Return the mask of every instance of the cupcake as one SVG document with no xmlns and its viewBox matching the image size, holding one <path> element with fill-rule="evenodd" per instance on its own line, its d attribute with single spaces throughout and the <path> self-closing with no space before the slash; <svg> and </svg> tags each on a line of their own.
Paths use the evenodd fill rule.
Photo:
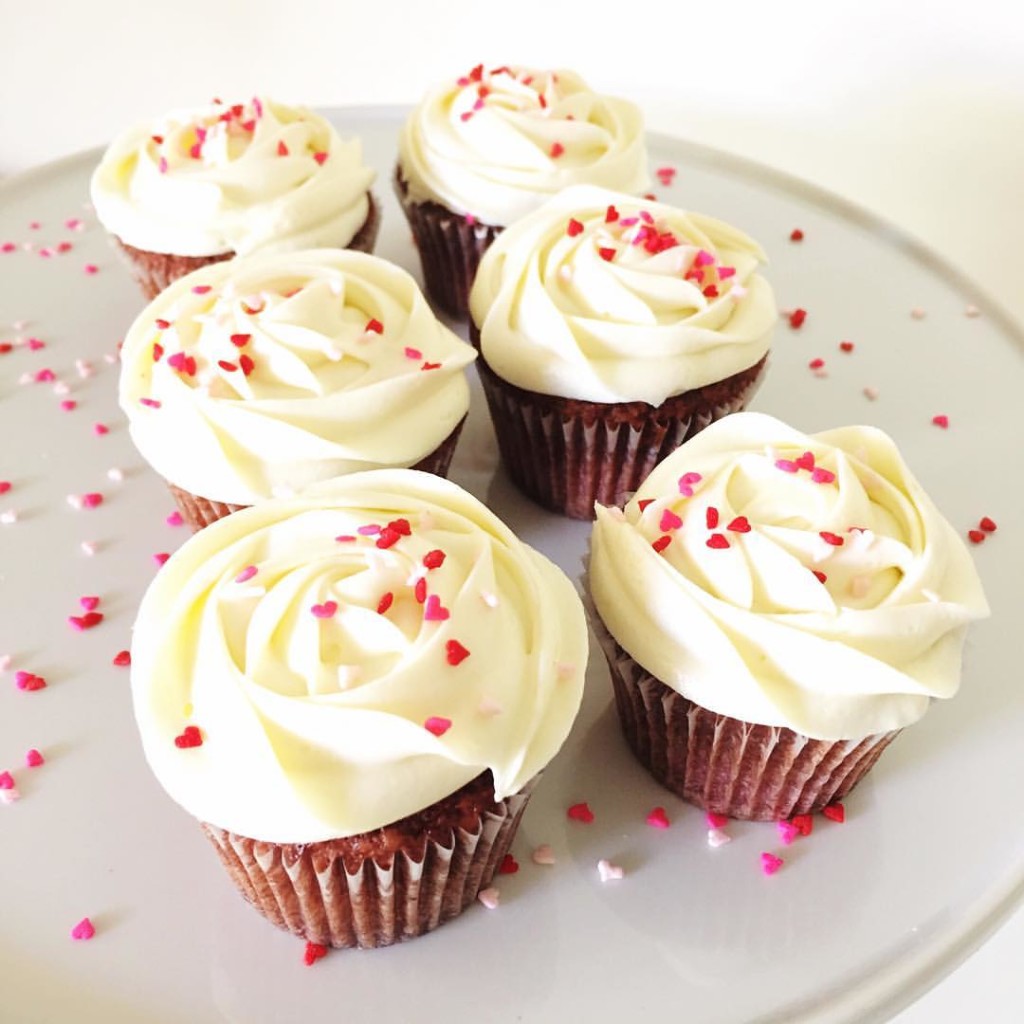
<svg viewBox="0 0 1024 1024">
<path fill-rule="evenodd" d="M 120 401 L 135 445 L 152 468 L 167 480 L 184 517 L 195 530 L 242 507 L 276 496 L 289 496 L 318 481 L 361 470 L 385 467 L 412 467 L 445 475 L 470 401 L 464 370 L 476 353 L 436 319 L 410 274 L 375 256 L 345 250 L 312 250 L 294 253 L 257 255 L 209 265 L 173 283 L 150 303 L 129 330 L 121 351 Z"/>
<path fill-rule="evenodd" d="M 395 186 L 419 250 L 427 296 L 452 317 L 466 318 L 468 292 L 481 255 L 503 229 L 570 184 L 589 183 L 631 193 L 642 193 L 648 186 L 643 119 L 639 108 L 626 100 L 598 95 L 574 71 L 549 71 L 503 66 L 488 71 L 480 64 L 467 75 L 433 88 L 406 121 L 400 136 Z"/>
<path fill-rule="evenodd" d="M 777 314 L 772 289 L 758 271 L 765 255 L 755 241 L 733 227 L 712 218 L 590 186 L 568 188 L 504 232 L 482 259 L 470 299 L 471 337 L 482 353 L 478 366 L 506 469 L 518 488 L 544 507 L 575 518 L 592 519 L 594 502 L 619 505 L 663 457 L 712 421 L 746 407 L 762 379 Z"/>
<path fill-rule="evenodd" d="M 369 190 L 376 173 L 363 164 L 359 140 L 343 141 L 328 120 L 304 108 L 283 105 L 264 97 L 229 106 L 217 101 L 195 109 L 173 111 L 157 121 L 129 129 L 110 145 L 91 179 L 91 197 L 98 218 L 126 258 L 148 299 L 153 297 L 174 280 L 201 266 L 256 252 L 280 252 L 324 246 L 371 251 L 379 228 L 379 212 Z"/>
<path fill-rule="evenodd" d="M 313 942 L 341 947 L 386 945 L 427 932 L 460 913 L 489 882 L 506 854 L 535 781 L 562 744 L 579 709 L 587 654 L 586 620 L 574 587 L 558 568 L 523 543 L 482 504 L 451 482 L 411 470 L 377 470 L 328 481 L 293 499 L 275 499 L 227 518 L 194 536 L 163 566 L 142 601 L 133 633 L 131 682 L 136 717 L 147 762 L 169 795 L 200 823 L 244 897 L 273 923 Z"/>
<path fill-rule="evenodd" d="M 898 732 L 921 718 L 933 700 L 953 697 L 958 689 L 966 627 L 989 612 L 979 579 L 964 544 L 907 469 L 893 441 L 877 429 L 857 425 L 807 436 L 764 414 L 743 413 L 718 421 L 661 462 L 624 509 L 600 507 L 593 530 L 588 578 L 595 630 L 607 656 L 623 731 L 638 760 L 668 789 L 710 811 L 740 818 L 775 821 L 821 809 L 851 791 Z"/>
</svg>

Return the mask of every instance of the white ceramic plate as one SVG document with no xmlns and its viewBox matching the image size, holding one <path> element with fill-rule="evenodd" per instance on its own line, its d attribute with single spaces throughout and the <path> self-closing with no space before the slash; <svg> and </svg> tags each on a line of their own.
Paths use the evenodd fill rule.
<svg viewBox="0 0 1024 1024">
<path fill-rule="evenodd" d="M 540 1021 L 686 1018 L 697 1022 L 882 1020 L 932 984 L 975 947 L 1017 902 L 1024 887 L 1024 696 L 1016 660 L 1024 517 L 1020 470 L 1022 343 L 1009 323 L 971 284 L 898 232 L 796 180 L 680 141 L 654 136 L 651 165 L 677 167 L 675 183 L 655 190 L 673 202 L 732 221 L 765 244 L 780 305 L 809 311 L 802 329 L 780 323 L 768 379 L 753 405 L 811 431 L 859 420 L 887 429 L 950 520 L 964 533 L 987 514 L 1000 528 L 974 551 L 996 615 L 971 633 L 962 692 L 903 735 L 848 803 L 845 825 L 818 819 L 813 835 L 784 848 L 771 824 L 733 824 L 730 845 L 709 849 L 703 815 L 662 790 L 634 763 L 617 731 L 605 665 L 593 656 L 578 725 L 535 796 L 514 847 L 522 869 L 499 879 L 501 908 L 475 907 L 431 936 L 389 950 L 333 953 L 310 969 L 302 964 L 303 943 L 267 924 L 239 899 L 194 823 L 158 789 L 143 760 L 131 717 L 127 670 L 111 663 L 128 641 L 135 606 L 156 568 L 152 554 L 174 550 L 186 533 L 163 523 L 173 503 L 133 450 L 115 403 L 116 367 L 106 360 L 143 302 L 84 204 L 96 153 L 82 154 L 9 181 L 0 188 L 0 240 L 18 247 L 0 254 L 0 342 L 26 339 L 0 357 L 0 478 L 14 484 L 0 499 L 0 554 L 0 653 L 12 659 L 0 678 L 0 770 L 12 770 L 23 799 L 0 808 L 0 1016 L 6 1021 L 269 1021 L 330 1019 Z M 474 381 L 473 410 L 451 474 L 572 575 L 577 575 L 588 527 L 543 513 L 517 494 L 499 466 L 485 406 Z M 417 260 L 388 183 L 402 111 L 381 108 L 336 111 L 339 128 L 362 136 L 385 210 L 378 253 L 418 273 Z M 82 595 L 100 595 L 103 624 L 82 634 L 66 625 Z M 14 684 L 15 669 L 45 676 L 47 689 L 21 693 Z M 566 820 L 565 808 L 586 799 L 597 816 L 590 826 Z M 595 865 L 604 857 L 624 867 L 625 879 L 601 884 Z M 98 929 L 92 942 L 72 942 L 68 932 L 86 914 Z M 785 867 L 770 879 L 759 870 L 762 850 L 783 855 Z M 78 512 L 66 497 L 102 491 L 102 506 Z M 558 863 L 537 867 L 529 854 L 541 842 L 553 846 Z M 654 806 L 665 806 L 672 826 L 664 832 L 644 824 Z M 34 746 L 47 763 L 27 770 L 23 755 Z M 58 381 L 19 384 L 46 367 Z M 807 369 L 815 357 L 825 359 L 826 378 Z M 95 375 L 80 378 L 77 359 L 90 361 Z M 948 430 L 931 424 L 935 414 L 949 415 Z M 68 218 L 84 218 L 84 230 L 65 228 Z M 73 243 L 47 258 L 38 250 Z"/>
</svg>

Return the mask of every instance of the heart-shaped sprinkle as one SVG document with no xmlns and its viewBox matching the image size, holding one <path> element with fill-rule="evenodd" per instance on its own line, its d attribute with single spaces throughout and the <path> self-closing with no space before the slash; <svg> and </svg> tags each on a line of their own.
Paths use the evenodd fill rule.
<svg viewBox="0 0 1024 1024">
<path fill-rule="evenodd" d="M 303 959 L 306 966 L 311 966 L 328 954 L 328 947 L 324 945 L 310 941 L 307 941 L 305 946 Z"/>
<path fill-rule="evenodd" d="M 0 790 L 13 790 L 15 787 L 15 782 L 10 772 L 5 770 L 5 771 L 0 772 Z"/>
<path fill-rule="evenodd" d="M 234 333 L 230 335 L 230 342 L 236 347 L 241 348 L 247 345 L 251 339 L 251 334 L 247 333 Z"/>
<path fill-rule="evenodd" d="M 89 918 L 85 917 L 72 928 L 71 933 L 71 939 L 78 941 L 86 941 L 92 939 L 95 934 L 95 930 L 94 926 Z"/>
<path fill-rule="evenodd" d="M 426 599 L 424 606 L 424 619 L 427 621 L 443 621 L 448 619 L 450 615 L 450 611 L 442 605 L 438 594 L 430 594 Z"/>
<path fill-rule="evenodd" d="M 449 639 L 445 646 L 447 663 L 452 666 L 457 666 L 470 655 L 470 651 L 457 640 Z"/>
<path fill-rule="evenodd" d="M 845 353 L 849 353 L 853 351 L 855 346 L 853 342 L 846 340 L 839 342 L 839 349 Z"/>
<path fill-rule="evenodd" d="M 371 333 L 382 334 L 384 329 L 382 323 L 375 318 L 371 318 L 364 327 L 364 332 Z"/>
<path fill-rule="evenodd" d="M 95 610 L 98 606 L 100 602 L 99 596 L 84 596 L 79 599 L 80 606 L 87 612 Z"/>
<path fill-rule="evenodd" d="M 514 874 L 519 871 L 520 865 L 511 853 L 506 853 L 498 869 L 499 874 Z"/>
<path fill-rule="evenodd" d="M 91 611 L 82 616 L 69 616 L 68 621 L 72 628 L 81 631 L 91 628 L 99 624 L 103 619 L 102 613 Z"/>
<path fill-rule="evenodd" d="M 845 806 L 840 802 L 836 802 L 827 806 L 822 810 L 822 814 L 829 820 L 839 823 L 845 822 Z"/>
<path fill-rule="evenodd" d="M 44 764 L 44 758 L 40 751 L 34 748 L 30 748 L 26 753 L 25 758 L 25 762 L 28 767 L 32 768 L 40 766 Z"/>
<path fill-rule="evenodd" d="M 801 834 L 793 823 L 788 821 L 783 820 L 777 822 L 777 829 L 780 839 L 784 845 L 790 845 Z"/>
<path fill-rule="evenodd" d="M 570 237 L 578 236 L 584 229 L 583 223 L 574 218 L 570 218 L 567 225 L 566 232 Z"/>
<path fill-rule="evenodd" d="M 931 421 L 933 425 L 937 426 L 943 429 L 948 429 L 949 423 L 949 417 L 944 414 L 938 414 L 933 416 Z"/>
<path fill-rule="evenodd" d="M 541 844 L 533 850 L 531 857 L 534 863 L 543 866 L 550 866 L 556 864 L 556 858 L 551 846 L 547 844 Z"/>
<path fill-rule="evenodd" d="M 588 825 L 594 821 L 594 815 L 587 802 L 582 802 L 570 806 L 567 810 L 567 817 L 571 820 L 577 821 Z"/>
<path fill-rule="evenodd" d="M 439 716 L 429 716 L 424 723 L 424 728 L 435 736 L 440 737 L 450 729 L 452 725 L 452 721 L 447 718 Z"/>
<path fill-rule="evenodd" d="M 792 825 L 797 829 L 801 836 L 809 836 L 813 830 L 813 817 L 809 814 L 801 814 L 794 816 L 791 820 Z"/>
<path fill-rule="evenodd" d="M 203 744 L 203 737 L 199 728 L 194 725 L 187 725 L 182 733 L 175 737 L 174 742 L 176 747 L 183 749 L 198 747 Z"/>
<path fill-rule="evenodd" d="M 836 477 L 833 472 L 823 468 L 817 467 L 812 471 L 811 478 L 814 483 L 824 484 L 835 482 Z"/>
<path fill-rule="evenodd" d="M 776 468 L 784 472 L 791 473 L 797 473 L 799 468 L 795 461 L 786 459 L 777 459 L 774 464 Z"/>
<path fill-rule="evenodd" d="M 494 887 L 488 887 L 479 892 L 477 898 L 480 903 L 488 910 L 494 910 L 500 905 L 500 894 L 498 889 Z"/>
<path fill-rule="evenodd" d="M 335 601 L 330 600 L 320 604 L 314 604 L 310 609 L 313 616 L 317 618 L 324 619 L 331 618 L 336 614 L 338 606 Z"/>
<path fill-rule="evenodd" d="M 429 570 L 439 568 L 443 563 L 446 557 L 445 552 L 436 549 L 427 553 L 423 559 L 423 565 Z"/>
<path fill-rule="evenodd" d="M 18 671 L 15 675 L 15 684 L 19 690 L 32 692 L 45 688 L 47 685 L 46 680 L 42 677 L 26 671 Z"/>
<path fill-rule="evenodd" d="M 651 810 L 646 817 L 646 823 L 651 827 L 664 830 L 670 827 L 670 822 L 665 811 L 664 807 L 658 806 Z"/>
<path fill-rule="evenodd" d="M 737 516 L 728 523 L 726 529 L 733 532 L 742 533 L 749 533 L 751 529 L 748 519 L 744 516 Z"/>
<path fill-rule="evenodd" d="M 620 880 L 624 877 L 624 871 L 622 867 L 611 862 L 606 859 L 600 859 L 597 866 L 598 875 L 602 883 Z"/>
<path fill-rule="evenodd" d="M 379 531 L 375 541 L 375 546 L 383 551 L 391 547 L 399 541 L 401 536 L 399 532 L 389 525 Z"/>
<path fill-rule="evenodd" d="M 984 531 L 989 533 L 997 531 L 997 525 L 994 520 L 987 516 L 984 516 L 979 522 L 979 527 Z"/>
<path fill-rule="evenodd" d="M 651 546 L 656 552 L 661 553 L 671 544 L 672 540 L 671 536 L 667 535 L 663 535 L 654 541 L 653 541 Z"/>
<path fill-rule="evenodd" d="M 767 876 L 774 875 L 783 865 L 784 861 L 780 858 L 768 852 L 761 852 L 761 862 L 762 872 Z"/>
<path fill-rule="evenodd" d="M 980 530 L 972 529 L 968 531 L 968 537 L 971 542 L 977 544 L 983 542 L 986 538 L 986 534 Z"/>
<path fill-rule="evenodd" d="M 723 828 L 730 822 L 727 816 L 714 812 L 707 812 L 705 818 L 707 825 L 711 828 Z"/>
<path fill-rule="evenodd" d="M 801 456 L 794 460 L 798 468 L 810 471 L 814 470 L 815 460 L 813 453 L 809 451 L 805 451 Z"/>
<path fill-rule="evenodd" d="M 114 666 L 123 667 L 131 664 L 131 656 L 129 650 L 122 650 L 114 656 L 113 661 Z"/>
<path fill-rule="evenodd" d="M 730 543 L 723 533 L 713 533 L 706 541 L 707 547 L 714 549 L 726 549 L 730 547 Z"/>
<path fill-rule="evenodd" d="M 708 844 L 713 848 L 717 848 L 732 841 L 732 837 L 722 829 L 718 828 L 713 828 L 708 830 L 707 837 Z"/>
</svg>

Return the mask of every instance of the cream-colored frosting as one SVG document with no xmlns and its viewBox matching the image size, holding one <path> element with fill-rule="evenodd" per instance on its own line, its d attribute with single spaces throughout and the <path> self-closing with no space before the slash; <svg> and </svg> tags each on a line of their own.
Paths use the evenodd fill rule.
<svg viewBox="0 0 1024 1024">
<path fill-rule="evenodd" d="M 353 251 L 331 249 L 246 257 L 207 266 L 173 283 L 144 309 L 128 332 L 121 353 L 120 402 L 136 446 L 153 468 L 173 484 L 206 498 L 240 504 L 294 493 L 313 482 L 364 469 L 417 464 L 451 434 L 469 409 L 469 390 L 463 371 L 476 353 L 436 319 L 410 274 L 382 259 Z"/>
<path fill-rule="evenodd" d="M 297 499 L 271 501 L 220 520 L 191 538 L 163 567 L 143 599 L 133 633 L 131 678 L 136 716 L 148 762 L 168 793 L 196 818 L 265 841 L 304 843 L 365 832 L 424 809 L 490 768 L 499 800 L 523 787 L 559 751 L 580 705 L 587 654 L 587 626 L 575 588 L 558 568 L 523 543 L 480 502 L 449 481 L 411 470 L 381 470 L 353 475 L 319 485 Z M 191 725 L 201 744 L 182 747 L 174 742 Z"/>
<path fill-rule="evenodd" d="M 787 727 L 816 739 L 854 739 L 906 726 L 923 715 L 932 698 L 949 698 L 958 690 L 966 624 L 989 613 L 979 578 L 964 544 L 909 472 L 892 440 L 874 427 L 852 426 L 807 436 L 763 414 L 739 413 L 716 422 L 675 451 L 655 469 L 623 511 L 599 506 L 593 534 L 589 578 L 593 602 L 612 635 L 643 668 L 686 697 L 709 710 L 753 723 Z"/>
<path fill-rule="evenodd" d="M 649 186 L 643 119 L 640 109 L 629 101 L 597 94 L 574 72 L 507 67 L 488 69 L 481 66 L 456 81 L 445 82 L 431 90 L 406 121 L 399 138 L 399 166 L 415 202 L 431 201 L 495 226 L 506 226 L 538 206 L 545 198 L 570 185 L 585 182 L 638 194 Z"/>
<path fill-rule="evenodd" d="M 99 221 L 126 244 L 148 251 L 188 256 L 200 256 L 347 245 L 366 221 L 369 210 L 368 191 L 376 173 L 364 164 L 359 140 L 342 140 L 328 120 L 304 108 L 287 106 L 262 97 L 237 105 L 211 104 L 195 109 L 172 111 L 156 122 L 139 125 L 123 133 L 108 148 L 92 177 L 91 196 Z"/>
<path fill-rule="evenodd" d="M 756 364 L 767 353 L 777 317 L 773 291 L 757 269 L 765 257 L 757 243 L 733 227 L 712 218 L 588 185 L 567 189 L 501 233 L 482 258 L 470 295 L 470 313 L 480 331 L 482 355 L 498 376 L 529 391 L 603 403 L 643 401 L 655 407 L 671 396 L 721 380 Z"/>
</svg>

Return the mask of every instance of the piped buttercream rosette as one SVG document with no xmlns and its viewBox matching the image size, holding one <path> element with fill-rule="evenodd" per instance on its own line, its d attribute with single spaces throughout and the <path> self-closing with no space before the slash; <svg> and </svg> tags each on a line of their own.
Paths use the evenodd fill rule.
<svg viewBox="0 0 1024 1024">
<path fill-rule="evenodd" d="M 170 795 L 199 819 L 252 838 L 276 842 L 311 842 L 365 832 L 421 810 L 490 769 L 497 800 L 517 792 L 547 764 L 565 739 L 580 703 L 587 652 L 586 628 L 576 591 L 560 570 L 522 543 L 484 506 L 452 483 L 416 471 L 386 470 L 357 474 L 318 486 L 300 498 L 267 502 L 222 520 L 195 536 L 169 560 L 145 596 L 134 630 L 131 683 L 147 760 Z"/>
</svg>

